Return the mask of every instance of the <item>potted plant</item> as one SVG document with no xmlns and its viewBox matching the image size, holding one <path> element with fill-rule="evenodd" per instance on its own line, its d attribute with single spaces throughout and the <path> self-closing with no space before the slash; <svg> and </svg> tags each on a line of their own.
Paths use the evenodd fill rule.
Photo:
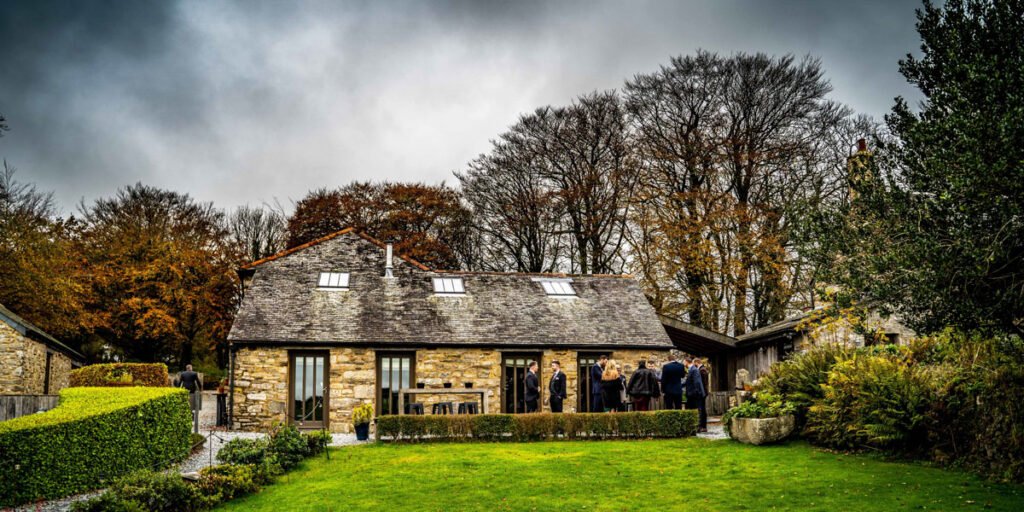
<svg viewBox="0 0 1024 512">
<path fill-rule="evenodd" d="M 369 427 L 374 415 L 374 409 L 372 404 L 368 403 L 364 403 L 355 407 L 353 411 L 353 423 L 357 436 L 357 440 L 364 441 L 369 439 Z"/>
<path fill-rule="evenodd" d="M 722 419 L 723 426 L 727 434 L 732 438 L 742 443 L 760 445 L 779 441 L 789 436 L 795 428 L 795 407 L 792 403 L 785 401 L 780 397 L 769 393 L 755 393 L 752 398 L 726 412 Z"/>
</svg>

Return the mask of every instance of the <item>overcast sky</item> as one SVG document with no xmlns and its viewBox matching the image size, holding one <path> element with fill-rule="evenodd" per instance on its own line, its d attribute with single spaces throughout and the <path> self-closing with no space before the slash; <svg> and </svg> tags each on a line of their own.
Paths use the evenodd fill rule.
<svg viewBox="0 0 1024 512">
<path fill-rule="evenodd" d="M 137 182 L 180 191 L 224 207 L 278 201 L 287 207 L 313 187 L 342 185 L 353 180 L 448 181 L 521 114 L 539 106 L 565 104 L 581 93 L 618 87 L 634 74 L 654 71 L 671 57 L 697 51 L 788 53 L 819 56 L 834 88 L 832 97 L 865 114 L 882 117 L 898 94 L 916 100 L 915 92 L 898 73 L 898 60 L 919 46 L 914 28 L 916 0 L 854 2 L 791 1 L 621 2 L 299 2 L 137 1 L 111 2 L 30 0 L 0 3 L 0 111 L 13 129 L 0 138 L 0 156 L 18 169 L 18 178 L 54 192 L 63 212 L 73 212 L 78 202 L 112 194 L 118 187 Z"/>
</svg>

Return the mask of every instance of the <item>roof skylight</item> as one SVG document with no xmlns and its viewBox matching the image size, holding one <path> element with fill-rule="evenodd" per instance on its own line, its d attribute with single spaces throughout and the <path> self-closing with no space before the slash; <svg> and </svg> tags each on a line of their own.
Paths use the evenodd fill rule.
<svg viewBox="0 0 1024 512">
<path fill-rule="evenodd" d="M 349 286 L 349 273 L 335 272 L 321 272 L 319 275 L 318 288 L 340 289 L 347 289 Z"/>
<path fill-rule="evenodd" d="M 465 292 L 462 278 L 449 278 L 433 278 L 433 282 L 434 292 L 438 294 L 464 294 Z"/>
<path fill-rule="evenodd" d="M 576 292 L 572 286 L 570 280 L 540 280 L 541 283 L 546 294 L 552 296 L 576 296 Z"/>
</svg>

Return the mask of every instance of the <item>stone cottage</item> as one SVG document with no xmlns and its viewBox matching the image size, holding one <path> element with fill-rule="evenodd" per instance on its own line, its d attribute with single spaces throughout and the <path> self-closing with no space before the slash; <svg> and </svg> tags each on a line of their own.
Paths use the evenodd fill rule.
<svg viewBox="0 0 1024 512">
<path fill-rule="evenodd" d="M 63 344 L 45 332 L 20 317 L 0 304 L 0 395 L 43 395 L 54 394 L 68 386 L 71 370 L 84 364 L 84 356 Z"/>
<path fill-rule="evenodd" d="M 436 271 L 412 259 L 392 255 L 391 247 L 350 228 L 252 263 L 239 270 L 245 291 L 230 334 L 231 423 L 240 429 L 260 429 L 285 421 L 307 428 L 325 428 L 337 432 L 350 432 L 353 407 L 371 402 L 379 415 L 399 413 L 399 392 L 418 390 L 406 400 L 421 404 L 429 415 L 433 403 L 480 401 L 472 394 L 445 394 L 445 390 L 478 390 L 486 394 L 487 412 L 523 412 L 523 379 L 530 361 L 539 362 L 542 396 L 546 399 L 551 360 L 558 360 L 569 381 L 565 410 L 587 411 L 588 369 L 602 353 L 618 361 L 628 375 L 642 358 L 662 362 L 673 345 L 635 280 L 625 276 Z"/>
</svg>

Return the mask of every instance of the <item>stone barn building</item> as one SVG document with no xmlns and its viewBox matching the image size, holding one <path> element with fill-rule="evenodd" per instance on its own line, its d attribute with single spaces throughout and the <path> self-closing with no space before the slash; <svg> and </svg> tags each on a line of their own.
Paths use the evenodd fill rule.
<svg viewBox="0 0 1024 512">
<path fill-rule="evenodd" d="M 84 356 L 63 344 L 56 339 L 6 308 L 0 304 L 0 395 L 47 395 L 54 394 L 69 385 L 70 373 L 72 369 L 81 366 L 84 362 Z"/>
<path fill-rule="evenodd" d="M 523 411 L 523 381 L 529 361 L 539 362 L 543 404 L 547 395 L 550 361 L 558 360 L 569 381 L 565 411 L 587 411 L 587 403 L 588 369 L 602 353 L 619 362 L 628 377 L 639 360 L 650 359 L 662 363 L 673 345 L 637 283 L 627 276 L 436 271 L 408 258 L 391 256 L 391 247 L 350 228 L 252 263 L 239 270 L 245 292 L 228 338 L 231 346 L 231 421 L 237 429 L 263 429 L 277 422 L 288 422 L 304 428 L 326 428 L 335 432 L 350 432 L 353 407 L 372 402 L 378 415 L 399 414 L 399 391 L 415 390 L 407 400 L 421 404 L 429 415 L 433 403 L 480 401 L 469 389 L 485 393 L 488 413 Z M 445 390 L 462 390 L 462 394 L 445 394 Z"/>
</svg>

